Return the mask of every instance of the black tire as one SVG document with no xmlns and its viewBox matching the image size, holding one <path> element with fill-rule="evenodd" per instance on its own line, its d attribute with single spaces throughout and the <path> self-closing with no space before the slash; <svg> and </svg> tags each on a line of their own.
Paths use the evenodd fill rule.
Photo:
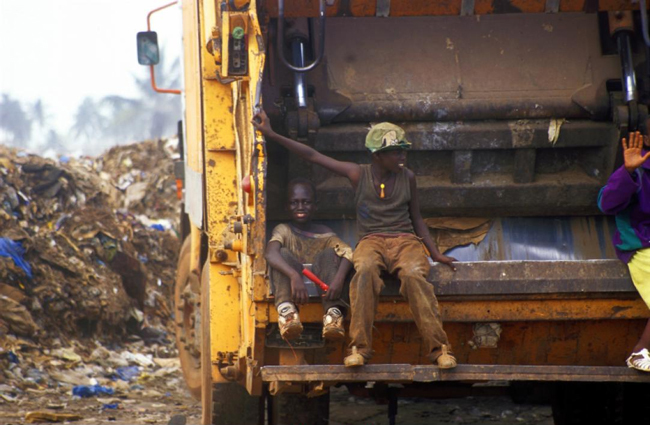
<svg viewBox="0 0 650 425">
<path fill-rule="evenodd" d="M 318 397 L 310 398 L 302 394 L 295 394 L 287 393 L 272 397 L 273 406 L 272 410 L 273 420 L 272 425 L 327 425 L 329 422 L 329 407 L 330 397 L 329 393 Z"/>
<path fill-rule="evenodd" d="M 264 408 L 263 397 L 250 396 L 244 387 L 237 383 L 218 383 L 213 385 L 212 392 L 212 425 L 264 425 Z"/>
<path fill-rule="evenodd" d="M 185 348 L 185 342 L 189 336 L 190 331 L 187 327 L 189 318 L 186 317 L 185 310 L 181 308 L 184 304 L 182 299 L 182 295 L 187 285 L 191 285 L 192 279 L 196 280 L 197 276 L 192 276 L 190 272 L 190 261 L 191 257 L 190 238 L 188 237 L 183 242 L 178 259 L 176 280 L 174 288 L 174 310 L 176 318 L 176 342 L 181 363 L 181 367 L 185 382 L 192 396 L 197 400 L 201 400 L 201 370 L 200 357 L 195 356 Z"/>
</svg>

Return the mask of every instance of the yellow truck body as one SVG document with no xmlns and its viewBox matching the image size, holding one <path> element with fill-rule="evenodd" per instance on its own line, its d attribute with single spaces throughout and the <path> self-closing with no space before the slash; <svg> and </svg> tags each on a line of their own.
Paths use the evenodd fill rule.
<svg viewBox="0 0 650 425">
<path fill-rule="evenodd" d="M 590 404 L 608 394 L 648 393 L 650 377 L 626 368 L 624 361 L 650 314 L 631 284 L 626 267 L 615 258 L 609 239 L 615 225 L 595 208 L 598 190 L 616 166 L 619 136 L 642 126 L 647 114 L 647 55 L 638 24 L 638 4 L 620 0 L 462 0 L 438 1 L 378 0 L 229 0 L 183 0 L 182 4 L 184 61 L 183 169 L 185 240 L 180 256 L 175 298 L 178 342 L 185 378 L 192 393 L 203 400 L 203 423 L 326 423 L 329 386 L 344 383 L 359 393 L 372 381 L 378 393 L 399 384 L 403 395 L 418 387 L 420 394 L 449 386 L 501 380 L 542 386 L 555 393 L 554 413 L 557 424 L 572 423 L 572 393 L 594 394 Z M 377 310 L 373 361 L 356 371 L 342 367 L 346 343 L 326 343 L 317 337 L 323 311 L 316 297 L 299 311 L 303 322 L 313 331 L 292 347 L 277 338 L 277 315 L 263 251 L 273 224 L 287 219 L 281 201 L 287 180 L 302 175 L 315 181 L 320 197 L 320 217 L 353 245 L 355 241 L 353 193 L 347 181 L 299 160 L 256 134 L 250 120 L 260 107 L 266 110 L 277 130 L 336 158 L 367 163 L 362 141 L 370 123 L 390 120 L 404 126 L 413 144 L 408 165 L 416 172 L 424 217 L 491 217 L 490 231 L 478 247 L 460 248 L 461 260 L 455 273 L 434 264 L 430 277 L 438 295 L 444 324 L 460 366 L 444 372 L 429 364 L 407 303 L 398 296 L 396 279 L 389 277 Z M 283 62 L 305 67 L 319 59 L 309 71 L 291 69 Z"/>
</svg>

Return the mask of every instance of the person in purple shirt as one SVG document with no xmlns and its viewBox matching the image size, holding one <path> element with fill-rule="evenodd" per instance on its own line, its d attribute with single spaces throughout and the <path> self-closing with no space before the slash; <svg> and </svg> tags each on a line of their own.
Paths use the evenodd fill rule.
<svg viewBox="0 0 650 425">
<path fill-rule="evenodd" d="M 598 206 L 603 213 L 614 215 L 617 229 L 614 235 L 613 240 L 618 258 L 627 264 L 633 283 L 650 309 L 650 248 L 650 199 L 650 150 L 650 141 L 648 136 L 642 136 L 640 132 L 629 133 L 629 143 L 624 137 L 622 140 L 624 164 L 611 175 L 607 183 L 601 190 L 598 197 Z M 629 367 L 646 372 L 650 372 L 650 319 L 627 361 Z"/>
</svg>

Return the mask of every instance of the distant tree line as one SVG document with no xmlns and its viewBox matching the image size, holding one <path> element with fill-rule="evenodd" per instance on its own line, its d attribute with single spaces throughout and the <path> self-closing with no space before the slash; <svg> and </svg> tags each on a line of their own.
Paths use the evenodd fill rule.
<svg viewBox="0 0 650 425">
<path fill-rule="evenodd" d="M 86 97 L 79 105 L 74 116 L 72 125 L 67 134 L 61 135 L 54 129 L 45 104 L 41 99 L 31 103 L 18 101 L 7 94 L 2 94 L 0 98 L 0 143 L 21 147 L 37 148 L 41 151 L 50 150 L 59 153 L 79 152 L 96 155 L 112 145 L 170 136 L 176 133 L 178 119 L 181 119 L 182 107 L 180 96 L 155 93 L 151 87 L 149 72 L 147 67 L 142 77 L 133 76 L 138 91 L 134 97 L 110 95 L 97 99 Z M 181 87 L 180 61 L 176 59 L 168 67 L 163 61 L 164 55 L 161 55 L 161 62 L 156 67 L 156 79 L 158 87 L 177 88 Z M 40 139 L 38 143 L 33 142 L 34 138 Z"/>
</svg>

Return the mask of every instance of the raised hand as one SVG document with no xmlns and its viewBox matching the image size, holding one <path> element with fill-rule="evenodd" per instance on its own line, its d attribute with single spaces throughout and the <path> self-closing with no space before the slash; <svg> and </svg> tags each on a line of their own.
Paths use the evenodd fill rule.
<svg viewBox="0 0 650 425">
<path fill-rule="evenodd" d="M 644 138 L 639 131 L 629 133 L 629 141 L 625 138 L 622 139 L 623 152 L 624 158 L 624 166 L 629 173 L 632 173 L 650 157 L 650 152 L 649 152 L 642 156 L 642 150 L 644 142 Z"/>
</svg>

